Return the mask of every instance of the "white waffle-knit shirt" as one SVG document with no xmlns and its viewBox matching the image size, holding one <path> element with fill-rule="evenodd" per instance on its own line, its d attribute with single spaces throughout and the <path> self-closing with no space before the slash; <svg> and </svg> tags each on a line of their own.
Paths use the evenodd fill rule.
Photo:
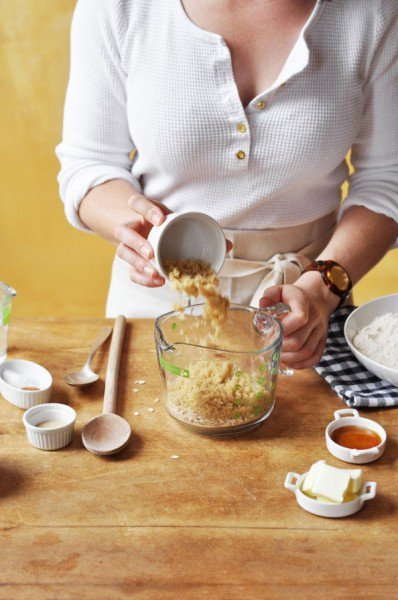
<svg viewBox="0 0 398 600">
<path fill-rule="evenodd" d="M 398 0 L 325 0 L 318 2 L 275 83 L 243 108 L 232 72 L 230 52 L 222 37 L 197 27 L 186 14 L 180 0 L 78 0 L 72 26 L 71 69 L 65 109 L 63 142 L 56 149 L 62 167 L 59 175 L 60 191 L 69 221 L 78 228 L 87 229 L 78 217 L 78 205 L 91 188 L 112 179 L 126 179 L 151 199 L 161 201 L 173 211 L 204 211 L 225 227 L 235 229 L 281 228 L 313 221 L 333 211 L 340 203 L 340 186 L 348 176 L 345 155 L 352 146 L 355 173 L 351 178 L 350 193 L 339 214 L 351 205 L 360 205 L 398 220 Z M 137 151 L 133 159 L 129 158 L 133 149 Z"/>
</svg>

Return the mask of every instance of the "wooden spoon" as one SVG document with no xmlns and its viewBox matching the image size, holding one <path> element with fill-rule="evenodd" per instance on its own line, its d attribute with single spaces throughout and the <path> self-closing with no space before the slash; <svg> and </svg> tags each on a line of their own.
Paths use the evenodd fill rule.
<svg viewBox="0 0 398 600">
<path fill-rule="evenodd" d="M 117 388 L 118 376 L 123 340 L 125 330 L 126 320 L 124 316 L 121 315 L 116 318 L 111 344 L 106 376 L 103 409 L 103 414 L 96 417 L 84 426 L 82 433 L 82 441 L 87 450 L 99 455 L 110 455 L 118 452 L 126 446 L 131 436 L 131 429 L 129 423 L 121 417 L 115 414 L 117 398 Z"/>
</svg>

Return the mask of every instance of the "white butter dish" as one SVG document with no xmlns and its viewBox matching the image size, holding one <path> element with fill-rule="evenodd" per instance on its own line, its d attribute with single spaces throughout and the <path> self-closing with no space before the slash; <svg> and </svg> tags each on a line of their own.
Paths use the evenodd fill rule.
<svg viewBox="0 0 398 600">
<path fill-rule="evenodd" d="M 334 414 L 335 420 L 328 425 L 325 432 L 326 444 L 327 448 L 332 455 L 343 461 L 354 464 L 363 464 L 372 462 L 380 458 L 383 454 L 385 450 L 387 435 L 383 427 L 374 421 L 360 416 L 357 410 L 348 408 L 335 411 Z M 354 449 L 339 445 L 332 439 L 332 435 L 336 430 L 346 426 L 353 426 L 367 429 L 377 434 L 381 440 L 380 444 L 371 448 L 365 449 Z"/>
<path fill-rule="evenodd" d="M 307 473 L 301 475 L 293 472 L 289 472 L 286 477 L 284 485 L 286 488 L 294 493 L 298 504 L 305 510 L 313 514 L 324 517 L 333 518 L 340 518 L 352 515 L 359 511 L 363 506 L 366 501 L 376 497 L 377 482 L 364 482 L 362 486 L 362 490 L 358 497 L 348 502 L 336 503 L 321 502 L 318 500 L 310 498 L 301 491 L 301 487 Z"/>
<path fill-rule="evenodd" d="M 0 367 L 0 392 L 4 399 L 19 408 L 26 409 L 49 401 L 51 394 L 52 382 L 53 382 L 51 374 L 45 368 L 38 364 L 30 361 L 19 359 L 5 361 Z M 37 389 L 22 389 L 25 388 L 39 388 Z"/>
<path fill-rule="evenodd" d="M 76 412 L 68 405 L 57 403 L 48 403 L 33 407 L 26 411 L 23 416 L 23 423 L 26 429 L 28 440 L 35 447 L 44 450 L 56 450 L 66 446 L 72 441 L 76 416 Z M 41 427 L 38 425 L 50 422 L 55 426 L 47 427 Z"/>
</svg>

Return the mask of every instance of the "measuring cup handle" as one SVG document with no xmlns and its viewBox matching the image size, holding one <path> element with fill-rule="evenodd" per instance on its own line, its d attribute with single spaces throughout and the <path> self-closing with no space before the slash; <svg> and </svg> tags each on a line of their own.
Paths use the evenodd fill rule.
<svg viewBox="0 0 398 600">
<path fill-rule="evenodd" d="M 273 305 L 260 309 L 263 312 L 272 316 L 276 318 L 278 318 L 291 312 L 291 310 L 290 306 L 284 303 L 278 303 L 274 305 Z"/>
<path fill-rule="evenodd" d="M 289 376 L 289 377 L 294 375 L 294 370 L 290 368 L 285 365 L 281 365 L 281 368 L 279 368 L 278 373 L 285 376 Z"/>
<path fill-rule="evenodd" d="M 282 316 L 291 313 L 291 307 L 284 303 L 277 303 L 277 304 L 266 307 L 260 310 L 265 313 L 270 315 L 278 319 Z M 279 374 L 287 376 L 292 376 L 294 373 L 293 369 L 289 368 L 282 364 L 279 369 Z"/>
</svg>

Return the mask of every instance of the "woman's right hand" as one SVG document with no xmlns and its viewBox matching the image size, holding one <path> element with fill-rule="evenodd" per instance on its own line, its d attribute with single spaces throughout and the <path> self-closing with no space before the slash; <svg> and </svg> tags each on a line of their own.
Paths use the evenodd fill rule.
<svg viewBox="0 0 398 600">
<path fill-rule="evenodd" d="M 147 239 L 149 233 L 152 227 L 160 225 L 164 222 L 166 215 L 171 213 L 165 206 L 153 201 L 149 201 L 145 196 L 138 194 L 131 197 L 128 201 L 129 208 L 132 210 L 132 221 L 118 226 L 115 231 L 115 237 L 119 244 L 117 248 L 117 255 L 124 260 L 130 265 L 130 278 L 134 282 L 147 287 L 159 287 L 165 284 L 164 279 L 156 270 L 150 262 L 154 255 L 153 250 Z"/>
</svg>

